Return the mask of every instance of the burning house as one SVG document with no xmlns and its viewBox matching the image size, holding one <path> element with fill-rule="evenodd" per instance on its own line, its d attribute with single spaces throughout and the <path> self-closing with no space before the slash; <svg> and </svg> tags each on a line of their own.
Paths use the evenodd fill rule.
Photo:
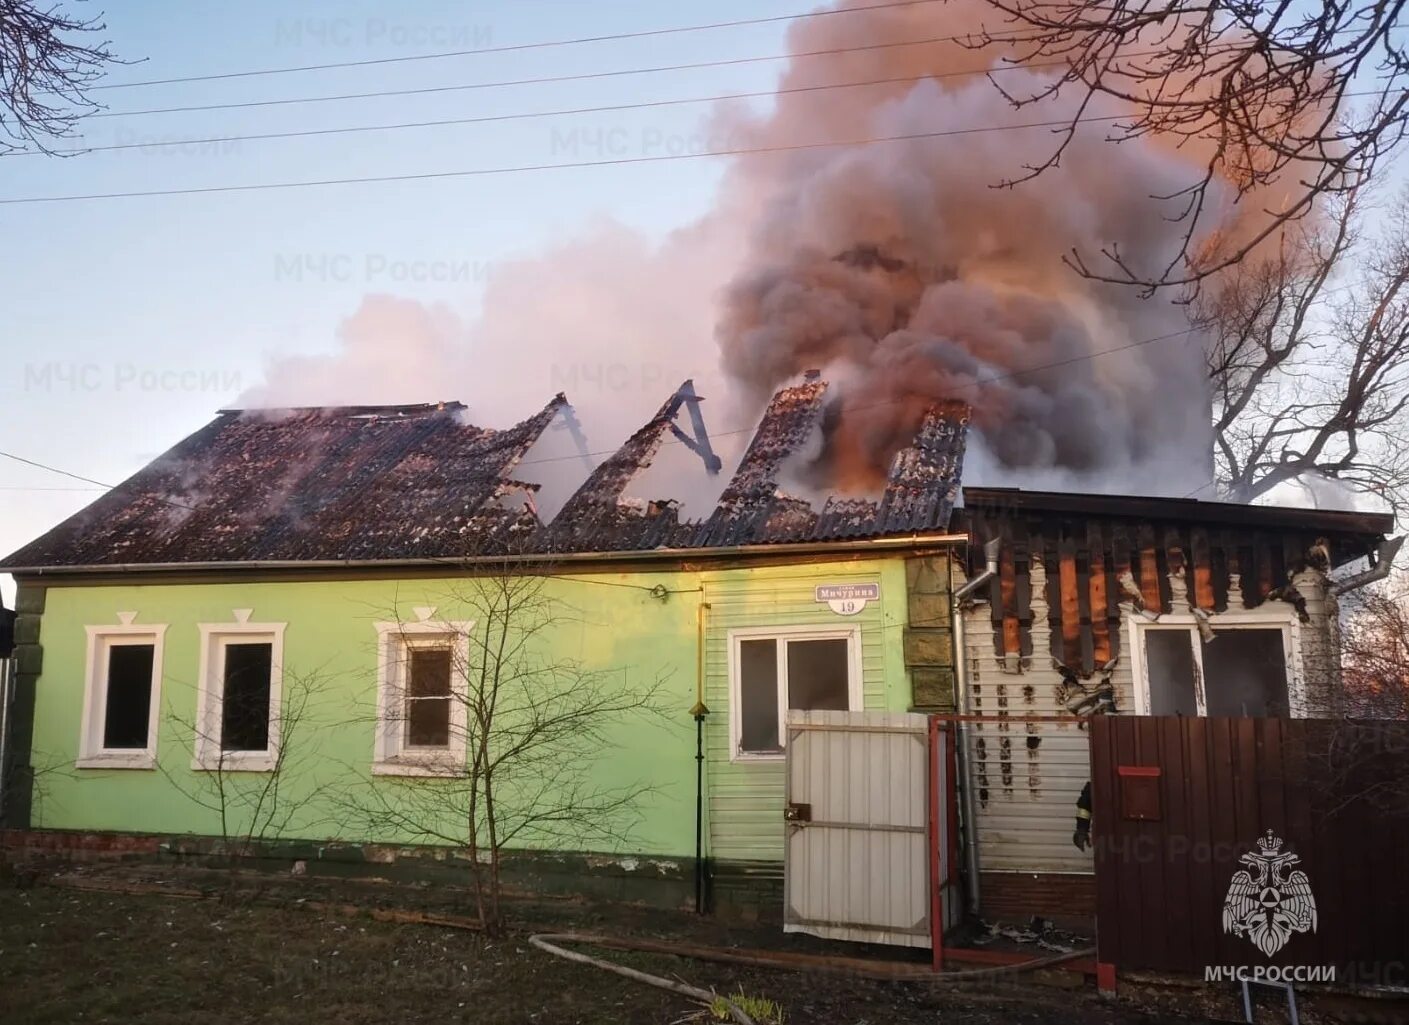
<svg viewBox="0 0 1409 1025">
<path fill-rule="evenodd" d="M 965 403 L 933 400 L 913 411 L 913 428 L 866 490 L 815 494 L 819 473 L 837 475 L 835 445 L 815 443 L 852 428 L 821 375 L 810 373 L 775 391 L 735 466 L 716 454 L 694 385 L 687 380 L 549 515 L 540 515 L 531 453 L 551 430 L 582 440 L 564 395 L 507 430 L 472 426 L 460 404 L 226 411 L 120 486 L 3 562 L 19 581 L 15 697 L 7 769 L 5 820 L 63 847 L 100 833 L 152 852 L 175 836 L 190 850 L 221 832 L 213 811 L 188 796 L 227 761 L 244 774 L 289 772 L 307 798 L 260 838 L 312 860 L 434 864 L 448 836 L 395 819 L 361 823 L 344 813 L 353 793 L 391 795 L 399 783 L 431 788 L 465 769 L 456 698 L 465 699 L 474 658 L 454 660 L 476 628 L 460 587 L 491 576 L 540 579 L 547 603 L 572 612 L 541 637 L 545 657 L 630 686 L 646 677 L 660 681 L 672 714 L 627 711 L 604 733 L 589 772 L 592 789 L 643 787 L 629 824 L 592 847 L 542 833 L 507 861 L 538 881 L 551 869 L 573 888 L 688 902 L 707 884 L 717 906 L 752 904 L 800 929 L 901 943 L 928 942 L 891 889 L 924 897 L 923 858 L 856 865 L 824 879 L 791 874 L 802 844 L 827 834 L 826 800 L 850 793 L 850 813 L 904 845 L 916 841 L 898 794 L 928 792 L 904 751 L 873 763 L 815 749 L 857 714 L 913 734 L 934 714 L 957 728 L 954 825 L 945 853 L 946 921 L 967 907 L 989 916 L 1083 917 L 1091 911 L 1091 854 L 1072 840 L 1078 798 L 1089 773 L 1087 727 L 1093 716 L 1303 716 L 1335 712 L 1340 696 L 1335 637 L 1338 566 L 1379 553 L 1391 520 L 1379 515 L 988 489 L 960 488 L 971 414 Z M 672 497 L 637 493 L 641 479 L 667 444 L 725 483 L 708 515 L 689 517 Z M 316 742 L 291 770 L 279 752 L 294 743 L 281 707 L 315 670 L 323 693 Z M 790 745 L 806 743 L 819 780 L 792 778 Z M 227 716 L 231 703 L 256 711 L 254 725 Z"/>
</svg>

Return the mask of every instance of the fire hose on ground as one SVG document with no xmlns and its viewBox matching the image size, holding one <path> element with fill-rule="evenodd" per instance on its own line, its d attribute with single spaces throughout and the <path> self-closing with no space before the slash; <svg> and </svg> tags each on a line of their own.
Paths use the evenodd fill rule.
<svg viewBox="0 0 1409 1025">
<path fill-rule="evenodd" d="M 1018 963 L 952 972 L 937 973 L 918 965 L 870 962 L 855 958 L 838 958 L 786 952 L 753 952 L 644 940 L 619 939 L 592 934 L 572 933 L 531 934 L 528 941 L 535 947 L 560 958 L 597 967 L 652 986 L 691 997 L 707 1004 L 719 998 L 716 993 L 567 949 L 558 944 L 572 943 L 628 951 L 665 954 L 703 960 L 781 970 L 818 971 L 883 980 L 938 984 L 949 984 L 1010 975 L 1052 967 L 1095 954 L 1095 947 L 1063 952 Z M 736 1024 L 751 1025 L 750 1017 L 726 996 L 724 1000 Z"/>
</svg>

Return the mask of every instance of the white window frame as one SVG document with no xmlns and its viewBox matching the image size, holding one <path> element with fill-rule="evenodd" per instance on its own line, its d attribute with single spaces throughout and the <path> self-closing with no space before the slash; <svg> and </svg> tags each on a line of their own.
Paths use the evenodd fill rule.
<svg viewBox="0 0 1409 1025">
<path fill-rule="evenodd" d="M 156 767 L 160 697 L 166 624 L 134 624 L 135 614 L 122 613 L 120 625 L 89 625 L 85 627 L 87 637 L 84 699 L 78 757 L 75 763 L 78 768 L 151 770 Z M 146 749 L 108 749 L 103 747 L 107 690 L 108 651 L 115 646 L 150 644 L 154 648 Z"/>
<path fill-rule="evenodd" d="M 377 714 L 372 771 L 374 775 L 429 776 L 462 775 L 466 772 L 466 724 L 468 688 L 469 637 L 475 622 L 424 619 L 416 622 L 380 622 L 375 624 L 378 640 L 378 681 Z M 418 748 L 407 746 L 403 738 L 407 720 L 402 712 L 405 692 L 403 680 L 411 649 L 416 647 L 448 647 L 452 652 L 450 690 L 450 735 L 448 748 Z"/>
<path fill-rule="evenodd" d="M 727 632 L 727 659 L 730 691 L 729 704 L 730 746 L 731 762 L 778 762 L 786 757 L 787 720 L 789 708 L 785 643 L 777 644 L 777 658 L 779 753 L 747 752 L 740 749 L 742 737 L 742 715 L 740 641 L 775 639 L 780 642 L 845 639 L 848 643 L 848 711 L 860 711 L 864 702 L 864 683 L 862 670 L 861 625 L 855 624 L 849 626 L 803 625 L 737 628 Z"/>
<path fill-rule="evenodd" d="M 197 711 L 198 728 L 194 746 L 193 769 L 203 771 L 234 771 L 271 772 L 277 768 L 281 738 L 284 636 L 287 623 L 254 623 L 239 620 L 229 623 L 198 623 L 200 638 Z M 231 643 L 262 643 L 271 644 L 269 729 L 267 748 L 261 751 L 222 751 L 222 723 L 225 658 L 224 649 Z"/>
<path fill-rule="evenodd" d="M 1301 622 L 1293 609 L 1280 603 L 1266 603 L 1255 609 L 1239 609 L 1209 614 L 1208 624 L 1217 632 L 1241 629 L 1281 630 L 1284 662 L 1287 676 L 1288 713 L 1290 718 L 1304 718 L 1306 714 L 1301 659 Z M 1191 649 L 1198 678 L 1195 689 L 1196 712 L 1201 718 L 1207 715 L 1206 687 L 1201 644 L 1197 643 L 1199 618 L 1191 613 L 1162 614 L 1156 622 L 1140 616 L 1127 614 L 1127 649 L 1132 653 L 1136 714 L 1149 716 L 1151 706 L 1149 670 L 1144 638 L 1145 631 L 1176 630 L 1192 632 Z"/>
</svg>

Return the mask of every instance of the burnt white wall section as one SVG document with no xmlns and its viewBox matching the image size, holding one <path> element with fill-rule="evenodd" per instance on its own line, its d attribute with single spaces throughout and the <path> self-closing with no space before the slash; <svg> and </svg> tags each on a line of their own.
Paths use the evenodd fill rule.
<svg viewBox="0 0 1409 1025">
<path fill-rule="evenodd" d="M 786 828 L 784 930 L 843 940 L 917 947 L 930 947 L 929 853 L 927 839 L 929 753 L 927 716 L 912 713 L 793 711 L 788 715 L 787 800 L 793 815 Z"/>
<path fill-rule="evenodd" d="M 1005 659 L 996 649 L 994 621 L 988 602 L 973 602 L 961 611 L 963 626 L 961 668 L 970 713 L 1013 720 L 971 723 L 968 730 L 968 783 L 971 787 L 980 872 L 1092 873 L 1093 856 L 1072 844 L 1077 799 L 1089 776 L 1089 740 L 1080 718 L 1069 711 L 1072 692 L 1053 655 L 1046 567 L 1040 558 L 1031 558 L 1031 655 Z M 1156 614 L 1123 605 L 1119 648 L 1112 667 L 1079 681 L 1082 688 L 1093 693 L 1108 680 L 1115 702 L 1115 714 L 1133 715 L 1151 712 L 1151 663 L 1145 641 L 1154 630 L 1189 639 L 1190 660 L 1216 682 L 1220 639 L 1240 630 L 1270 630 L 1279 638 L 1286 681 L 1287 714 L 1294 718 L 1336 715 L 1341 707 L 1336 608 L 1324 571 L 1307 567 L 1292 578 L 1303 606 L 1280 600 L 1265 601 L 1256 608 L 1244 608 L 1237 575 L 1230 580 L 1228 608 L 1222 612 L 1192 609 L 1183 571 L 1167 574 L 1171 611 Z M 1054 717 L 1064 721 L 1048 723 L 1025 722 L 1024 717 Z M 1246 657 L 1236 645 L 1224 648 L 1228 658 Z"/>
<path fill-rule="evenodd" d="M 1031 563 L 1032 657 L 1005 660 L 996 652 L 990 611 L 987 602 L 964 608 L 962 671 L 967 685 L 969 710 L 974 715 L 1012 717 L 1014 722 L 974 722 L 968 729 L 970 784 L 973 788 L 979 871 L 1092 873 L 1093 855 L 1072 845 L 1076 801 L 1089 775 L 1089 742 L 1078 718 L 1067 715 L 1063 700 L 1063 679 L 1050 656 L 1051 636 L 1046 595 L 1046 572 L 1041 560 Z M 1121 659 L 1110 673 L 1118 707 L 1130 708 L 1133 685 L 1128 659 Z M 1070 718 L 1061 723 L 1025 723 L 1023 716 Z"/>
</svg>

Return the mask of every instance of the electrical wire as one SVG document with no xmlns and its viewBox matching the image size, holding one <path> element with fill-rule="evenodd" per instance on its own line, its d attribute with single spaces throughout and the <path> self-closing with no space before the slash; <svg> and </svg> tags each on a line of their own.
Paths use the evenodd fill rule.
<svg viewBox="0 0 1409 1025">
<path fill-rule="evenodd" d="M 212 186 L 50 196 L 0 198 L 0 205 L 39 204 L 169 196 L 280 190 L 360 184 L 376 184 L 403 181 L 424 181 L 606 166 L 619 166 L 764 154 L 787 153 L 824 149 L 836 149 L 969 135 L 1044 128 L 1063 130 L 1075 125 L 1095 123 L 1115 123 L 1127 120 L 1133 115 L 1128 112 L 1116 115 L 1080 117 L 1017 124 L 987 125 L 840 141 L 810 142 L 616 158 L 600 160 L 516 165 L 448 171 Z M 1376 94 L 1370 93 L 1346 93 L 1347 97 Z"/>
<path fill-rule="evenodd" d="M 515 52 L 603 42 L 648 38 L 730 28 L 754 26 L 863 13 L 870 11 L 921 6 L 946 0 L 892 0 L 862 7 L 815 11 L 786 15 L 767 16 L 710 23 L 516 44 L 508 44 L 471 49 L 278 68 L 250 70 L 92 86 L 89 91 L 119 89 L 220 80 L 402 63 L 495 53 Z M 981 34 L 969 34 L 947 37 L 946 41 L 976 40 Z"/>
<path fill-rule="evenodd" d="M 361 184 L 375 184 L 404 181 L 423 181 L 501 175 L 527 172 L 656 163 L 679 160 L 692 160 L 749 155 L 787 153 L 887 144 L 966 135 L 1043 128 L 1062 129 L 1074 123 L 1116 122 L 1127 119 L 1128 115 L 1114 115 L 1107 117 L 1072 118 L 1012 125 L 995 125 L 839 141 L 815 142 L 756 147 L 740 147 L 700 152 L 614 158 L 599 160 L 517 165 L 449 171 L 212 186 L 102 193 L 0 198 L 0 205 L 43 204 L 167 196 L 283 190 Z"/>
<path fill-rule="evenodd" d="M 586 81 L 637 75 L 733 66 L 918 46 L 948 41 L 953 37 L 927 37 L 927 38 L 845 46 L 778 54 L 600 71 L 395 90 L 382 90 L 303 97 L 292 97 L 211 104 L 152 108 L 124 111 L 104 111 L 86 115 L 86 120 L 173 113 L 183 113 L 369 99 L 428 95 L 473 90 Z M 1019 69 L 1023 65 L 1000 65 L 1003 69 Z M 1045 66 L 1054 66 L 1062 62 L 1054 61 Z"/>
<path fill-rule="evenodd" d="M 753 91 L 595 106 L 385 124 L 204 137 L 92 146 L 82 146 L 53 150 L 22 150 L 0 153 L 0 159 L 30 156 L 76 156 L 108 151 L 270 140 L 501 122 L 560 116 L 616 112 L 693 104 L 722 102 L 894 84 L 914 83 L 927 80 L 980 75 L 998 71 L 1015 70 L 1017 65 L 997 68 L 878 78 L 858 81 L 778 88 Z M 1048 67 L 1064 62 L 1050 62 L 1026 67 Z"/>
<path fill-rule="evenodd" d="M 0 456 L 28 466 L 44 470 L 85 483 L 95 485 L 106 493 L 118 490 L 137 490 L 126 483 L 116 485 L 110 484 L 6 451 L 0 450 Z M 137 493 L 154 499 L 165 504 L 191 512 L 197 511 L 197 507 L 161 497 L 146 491 L 138 491 Z"/>
</svg>

